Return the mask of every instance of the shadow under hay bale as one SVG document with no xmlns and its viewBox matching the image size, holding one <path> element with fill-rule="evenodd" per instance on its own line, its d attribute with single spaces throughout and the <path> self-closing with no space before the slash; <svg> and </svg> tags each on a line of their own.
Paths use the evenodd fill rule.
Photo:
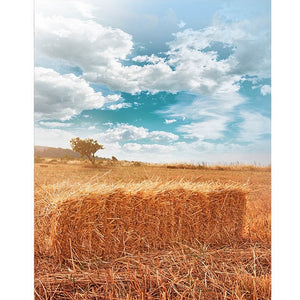
<svg viewBox="0 0 300 300">
<path fill-rule="evenodd" d="M 171 189 L 143 190 L 131 192 L 124 189 L 117 189 L 104 193 L 91 193 L 64 200 L 57 203 L 51 219 L 50 238 L 50 250 L 59 261 L 70 260 L 77 260 L 82 261 L 94 259 L 101 259 L 105 260 L 138 253 L 164 249 L 180 243 L 192 246 L 196 246 L 202 243 L 219 246 L 239 241 L 242 237 L 242 233 L 246 206 L 246 191 L 238 188 L 219 188 L 203 189 L 175 188 Z"/>
</svg>

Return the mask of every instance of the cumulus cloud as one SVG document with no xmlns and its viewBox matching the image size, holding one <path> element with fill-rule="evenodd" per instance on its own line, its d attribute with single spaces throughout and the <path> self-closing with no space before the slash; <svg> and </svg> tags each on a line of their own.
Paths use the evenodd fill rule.
<svg viewBox="0 0 300 300">
<path fill-rule="evenodd" d="M 110 110 L 115 110 L 124 108 L 128 108 L 132 106 L 131 103 L 119 103 L 117 104 L 109 105 L 107 108 Z"/>
<path fill-rule="evenodd" d="M 97 135 L 98 138 L 104 141 L 113 142 L 118 142 L 122 141 L 122 142 L 126 141 L 143 139 L 147 138 L 148 134 L 148 130 L 146 128 L 142 127 L 137 127 L 132 125 L 124 124 L 119 124 L 116 126 L 108 129 L 104 132 Z"/>
<path fill-rule="evenodd" d="M 36 19 L 36 49 L 38 53 L 56 59 L 64 60 L 71 64 L 78 66 L 88 72 L 96 70 L 100 72 L 102 67 L 108 68 L 114 65 L 120 59 L 125 59 L 130 52 L 133 46 L 132 37 L 128 34 L 121 30 L 103 26 L 91 20 L 83 20 L 72 18 L 65 18 L 61 16 L 46 16 L 38 15 Z"/>
<path fill-rule="evenodd" d="M 54 16 L 49 17 L 39 16 L 37 20 L 36 32 L 37 52 L 49 57 L 66 61 L 70 64 L 78 66 L 83 70 L 84 78 L 89 81 L 108 85 L 112 89 L 133 93 L 148 91 L 155 93 L 159 91 L 166 91 L 174 93 L 181 91 L 191 91 L 199 94 L 214 95 L 237 92 L 239 88 L 238 81 L 245 75 L 270 76 L 270 38 L 268 32 L 263 31 L 258 27 L 245 21 L 228 24 L 218 19 L 214 20 L 212 25 L 200 30 L 187 29 L 176 33 L 172 41 L 168 43 L 169 49 L 164 59 L 154 55 L 148 56 L 138 56 L 133 58 L 133 62 L 146 62 L 145 66 L 131 65 L 124 66 L 121 61 L 127 58 L 133 47 L 132 36 L 119 29 L 102 26 L 94 21 Z M 218 59 L 218 51 L 206 50 L 217 42 L 232 49 L 232 54 L 224 59 Z"/>
<path fill-rule="evenodd" d="M 112 95 L 107 95 L 106 98 L 107 102 L 114 102 L 118 101 L 122 99 L 120 95 L 116 94 L 110 94 Z"/>
<path fill-rule="evenodd" d="M 264 96 L 271 93 L 271 86 L 269 85 L 264 85 L 260 88 L 262 89 L 260 90 L 262 95 Z"/>
<path fill-rule="evenodd" d="M 132 66 L 123 66 L 120 61 L 116 61 L 108 67 L 100 67 L 96 70 L 92 72 L 84 72 L 83 76 L 89 81 L 97 83 L 104 83 L 114 90 L 119 90 L 131 93 L 137 93 L 143 91 L 148 91 L 155 93 L 162 91 L 176 92 L 178 89 L 172 81 L 174 81 L 173 74 L 174 73 L 169 65 L 165 62 L 161 61 L 154 64 L 148 64 L 144 66 L 130 65 Z"/>
<path fill-rule="evenodd" d="M 36 119 L 53 119 L 68 120 L 73 116 L 78 114 L 82 111 L 88 109 L 101 108 L 104 104 L 106 102 L 112 101 L 112 96 L 114 100 L 120 99 L 120 96 L 116 95 L 104 97 L 101 92 L 95 92 L 84 79 L 78 77 L 73 74 L 68 74 L 62 75 L 53 70 L 40 67 L 36 67 L 35 70 L 35 115 Z"/>
<path fill-rule="evenodd" d="M 137 62 L 145 62 L 150 63 L 143 66 L 132 65 L 128 66 L 123 66 L 118 60 L 108 69 L 99 68 L 92 72 L 84 72 L 84 77 L 88 80 L 95 82 L 104 83 L 114 89 L 135 93 L 143 91 L 149 91 L 153 93 L 161 91 L 167 91 L 173 93 L 184 90 L 202 94 L 212 94 L 234 92 L 238 91 L 239 87 L 237 83 L 241 76 L 231 73 L 232 67 L 228 60 L 218 61 L 216 52 L 204 52 L 197 49 L 191 49 L 189 44 L 185 44 L 185 46 L 179 49 L 172 46 L 168 54 L 168 60 L 154 56 L 142 56 L 134 58 Z"/>
<path fill-rule="evenodd" d="M 180 137 L 172 133 L 163 131 L 150 131 L 146 128 L 142 127 L 137 127 L 132 125 L 126 124 L 117 124 L 117 125 L 108 129 L 104 133 L 97 134 L 97 138 L 102 141 L 113 142 L 121 142 L 134 141 L 146 139 L 157 142 L 167 143 L 175 141 Z"/>
<path fill-rule="evenodd" d="M 49 128 L 56 128 L 69 127 L 73 124 L 71 123 L 54 122 L 48 122 L 40 121 L 39 124 Z"/>
<path fill-rule="evenodd" d="M 151 56 L 145 55 L 141 56 L 137 56 L 131 59 L 134 61 L 137 62 L 143 62 L 155 64 L 160 62 L 164 62 L 165 60 L 166 59 L 157 56 L 153 54 Z"/>
<path fill-rule="evenodd" d="M 232 47 L 233 52 L 227 60 L 231 64 L 232 72 L 239 74 L 243 74 L 263 76 L 270 76 L 270 32 L 268 27 L 266 31 L 265 24 L 261 24 L 259 21 L 255 22 L 250 22 L 246 20 L 230 23 L 225 21 L 218 16 L 213 19 L 212 25 L 199 30 L 186 29 L 175 34 L 175 39 L 169 43 L 171 51 L 176 49 L 180 51 L 188 48 L 194 50 L 203 51 L 205 48 L 210 47 L 216 42 L 221 43 L 225 46 Z"/>
<path fill-rule="evenodd" d="M 170 143 L 175 141 L 178 140 L 179 137 L 176 135 L 172 133 L 163 131 L 151 131 L 153 132 L 149 132 L 148 137 L 151 140 L 157 142 L 166 142 Z"/>
<path fill-rule="evenodd" d="M 165 119 L 165 124 L 171 124 L 177 121 L 176 119 Z"/>
<path fill-rule="evenodd" d="M 203 94 L 207 94 L 235 92 L 240 88 L 236 82 L 244 75 L 255 75 L 265 77 L 270 77 L 270 37 L 269 33 L 262 30 L 245 21 L 228 24 L 217 18 L 216 18 L 211 26 L 198 30 L 187 29 L 174 34 L 174 40 L 169 43 L 170 50 L 168 63 L 176 68 L 176 72 L 185 75 L 189 74 L 188 79 L 182 81 L 189 90 L 195 91 Z M 232 53 L 226 59 L 218 59 L 217 51 L 212 51 L 214 43 L 220 43 L 224 46 L 232 48 Z M 205 50 L 211 46 L 211 50 Z"/>
</svg>

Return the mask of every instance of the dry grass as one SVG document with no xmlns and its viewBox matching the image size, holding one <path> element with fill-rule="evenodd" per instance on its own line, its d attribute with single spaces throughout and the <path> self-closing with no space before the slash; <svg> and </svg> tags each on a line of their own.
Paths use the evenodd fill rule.
<svg viewBox="0 0 300 300">
<path fill-rule="evenodd" d="M 204 170 L 212 170 L 233 171 L 257 171 L 261 172 L 263 171 L 270 172 L 271 168 L 270 166 L 263 166 L 248 165 L 240 164 L 220 165 L 215 165 L 197 164 L 199 165 L 191 164 L 186 164 L 179 163 L 177 164 L 170 164 L 160 165 L 166 167 L 170 169 L 183 169 Z"/>
<path fill-rule="evenodd" d="M 35 299 L 270 299 L 271 291 L 270 260 L 270 173 L 266 170 L 251 170 L 189 169 L 185 170 L 154 166 L 126 167 L 117 166 L 104 169 L 91 169 L 79 164 L 75 165 L 49 164 L 48 168 L 41 167 L 37 164 L 35 170 Z"/>
</svg>

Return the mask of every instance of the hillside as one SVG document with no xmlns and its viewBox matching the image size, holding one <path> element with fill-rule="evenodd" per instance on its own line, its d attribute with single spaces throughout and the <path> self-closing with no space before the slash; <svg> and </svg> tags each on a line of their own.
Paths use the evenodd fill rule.
<svg viewBox="0 0 300 300">
<path fill-rule="evenodd" d="M 80 154 L 77 153 L 69 149 L 60 148 L 41 146 L 34 146 L 34 155 L 37 156 L 53 158 L 59 158 L 67 156 L 69 156 L 73 158 L 80 158 Z"/>
</svg>

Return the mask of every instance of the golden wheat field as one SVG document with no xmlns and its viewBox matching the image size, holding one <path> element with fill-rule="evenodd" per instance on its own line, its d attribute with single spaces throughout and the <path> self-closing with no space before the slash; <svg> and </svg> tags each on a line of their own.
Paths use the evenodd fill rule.
<svg viewBox="0 0 300 300">
<path fill-rule="evenodd" d="M 83 161 L 46 160 L 35 165 L 35 299 L 254 299 L 271 299 L 271 167 L 242 166 L 214 166 L 210 167 L 186 165 L 133 164 L 120 162 L 98 165 L 94 167 Z"/>
</svg>

